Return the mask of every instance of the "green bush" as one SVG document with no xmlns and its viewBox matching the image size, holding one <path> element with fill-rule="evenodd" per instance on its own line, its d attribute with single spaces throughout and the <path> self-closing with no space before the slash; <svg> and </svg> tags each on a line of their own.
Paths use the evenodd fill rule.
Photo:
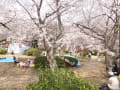
<svg viewBox="0 0 120 90">
<path fill-rule="evenodd" d="M 6 54 L 7 52 L 8 51 L 4 49 L 0 49 L 0 54 Z"/>
<path fill-rule="evenodd" d="M 91 52 L 91 54 L 96 56 L 97 55 L 97 51 L 93 51 L 95 52 Z"/>
<path fill-rule="evenodd" d="M 49 63 L 46 56 L 38 56 L 40 57 L 36 57 L 34 62 L 35 64 L 35 68 L 47 68 L 45 67 L 49 68 Z M 60 67 L 65 67 L 65 63 L 64 60 L 63 60 L 59 57 L 55 57 L 57 66 Z"/>
<path fill-rule="evenodd" d="M 54 59 L 56 59 L 57 66 L 60 67 L 66 67 L 66 63 L 65 62 L 61 57 L 58 56 Z"/>
<path fill-rule="evenodd" d="M 45 51 L 45 49 L 43 48 L 38 49 L 41 51 Z"/>
<path fill-rule="evenodd" d="M 39 82 L 37 83 L 32 83 L 28 85 L 27 85 L 26 89 L 29 90 L 98 90 L 98 88 L 89 81 L 85 80 L 81 78 L 77 78 L 74 74 L 74 73 L 67 70 L 57 70 L 59 69 L 54 70 L 54 73 L 53 71 L 49 69 L 45 69 L 44 71 L 40 70 L 41 72 L 40 71 Z"/>
<path fill-rule="evenodd" d="M 105 56 L 105 52 L 101 52 L 100 55 L 101 57 L 101 55 L 104 56 Z"/>
<path fill-rule="evenodd" d="M 87 56 L 89 53 L 89 51 L 84 51 L 83 54 L 83 56 Z"/>
<path fill-rule="evenodd" d="M 36 57 L 34 61 L 35 64 L 35 68 L 42 68 L 49 67 L 49 62 L 47 61 L 47 57 L 45 56 L 38 56 L 40 57 Z"/>
<path fill-rule="evenodd" d="M 67 50 L 63 50 L 64 53 L 69 53 L 69 51 Z"/>
<path fill-rule="evenodd" d="M 39 49 L 35 48 L 31 48 L 25 51 L 25 53 L 26 55 L 31 56 L 39 56 L 40 55 L 42 51 Z"/>
<path fill-rule="evenodd" d="M 35 68 L 40 68 L 41 67 L 42 68 L 49 67 L 49 63 L 46 56 L 38 56 L 40 57 L 36 57 L 34 62 L 35 64 Z M 72 65 L 70 65 L 64 61 L 61 57 L 57 56 L 54 58 L 56 59 L 56 63 L 59 68 L 62 67 L 70 67 Z M 78 60 L 74 58 L 70 57 L 63 57 L 66 59 L 71 60 L 69 61 L 77 63 Z"/>
</svg>

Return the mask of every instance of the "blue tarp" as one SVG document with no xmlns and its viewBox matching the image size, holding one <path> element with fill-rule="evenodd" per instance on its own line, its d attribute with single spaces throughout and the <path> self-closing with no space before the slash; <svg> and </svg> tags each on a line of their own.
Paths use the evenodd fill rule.
<svg viewBox="0 0 120 90">
<path fill-rule="evenodd" d="M 13 57 L 7 57 L 5 58 L 0 58 L 0 62 L 14 62 Z M 17 56 L 16 59 L 17 60 L 18 60 Z"/>
<path fill-rule="evenodd" d="M 77 66 L 81 66 L 80 61 L 78 61 L 76 65 Z"/>
</svg>

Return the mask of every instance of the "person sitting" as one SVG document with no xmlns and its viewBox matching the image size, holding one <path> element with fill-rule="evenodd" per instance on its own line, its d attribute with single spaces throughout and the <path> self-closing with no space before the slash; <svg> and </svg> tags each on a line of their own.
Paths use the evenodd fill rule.
<svg viewBox="0 0 120 90">
<path fill-rule="evenodd" d="M 25 67 L 29 67 L 30 65 L 30 60 L 28 60 L 25 65 Z"/>
<path fill-rule="evenodd" d="M 116 63 L 114 63 L 112 70 L 115 74 L 115 75 L 119 75 L 119 71 L 118 67 Z"/>
<path fill-rule="evenodd" d="M 16 60 L 18 59 L 14 56 L 13 55 L 14 64 L 20 63 Z"/>
<path fill-rule="evenodd" d="M 106 83 L 102 84 L 100 88 L 98 89 L 100 90 L 104 90 L 104 88 L 107 88 L 107 90 L 119 90 L 119 81 L 116 75 L 115 76 L 113 72 L 108 72 L 109 76 L 108 83 Z"/>
<path fill-rule="evenodd" d="M 119 59 L 118 61 L 119 57 L 116 57 L 113 63 L 113 66 L 112 71 L 117 75 L 119 75 L 119 69 L 118 65 L 119 61 L 118 63 Z"/>
<path fill-rule="evenodd" d="M 89 53 L 88 56 L 89 60 L 91 57 L 91 53 Z"/>
</svg>

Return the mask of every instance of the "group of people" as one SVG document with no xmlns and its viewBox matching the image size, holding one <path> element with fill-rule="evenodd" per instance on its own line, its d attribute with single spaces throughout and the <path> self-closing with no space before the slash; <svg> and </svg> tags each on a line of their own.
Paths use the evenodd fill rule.
<svg viewBox="0 0 120 90">
<path fill-rule="evenodd" d="M 18 66 L 16 67 L 21 67 L 19 66 L 23 67 L 21 68 L 28 67 L 32 64 L 34 63 L 30 60 L 29 59 L 26 63 L 20 62 L 19 62 L 15 56 L 13 56 L 14 64 Z"/>
<path fill-rule="evenodd" d="M 119 90 L 119 81 L 118 77 L 120 73 L 119 71 L 118 62 L 117 61 L 120 57 L 117 57 L 115 60 L 114 64 L 113 62 L 113 67 L 111 72 L 108 72 L 108 82 L 107 83 L 103 83 L 99 89 L 102 90 L 104 90 L 105 87 L 107 90 Z"/>
</svg>

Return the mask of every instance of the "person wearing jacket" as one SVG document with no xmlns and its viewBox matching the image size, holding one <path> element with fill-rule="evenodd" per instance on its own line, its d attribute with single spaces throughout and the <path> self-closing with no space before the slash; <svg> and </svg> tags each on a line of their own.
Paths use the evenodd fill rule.
<svg viewBox="0 0 120 90">
<path fill-rule="evenodd" d="M 119 90 L 119 81 L 117 76 L 116 75 L 115 76 L 113 72 L 109 72 L 110 78 L 109 76 L 108 84 L 107 84 L 109 89 L 112 90 Z"/>
<path fill-rule="evenodd" d="M 117 76 L 113 74 L 115 73 L 112 72 L 108 72 L 109 76 L 108 82 L 101 85 L 102 86 L 98 89 L 100 90 L 104 90 L 104 88 L 107 88 L 107 90 L 119 90 L 119 81 Z"/>
</svg>

